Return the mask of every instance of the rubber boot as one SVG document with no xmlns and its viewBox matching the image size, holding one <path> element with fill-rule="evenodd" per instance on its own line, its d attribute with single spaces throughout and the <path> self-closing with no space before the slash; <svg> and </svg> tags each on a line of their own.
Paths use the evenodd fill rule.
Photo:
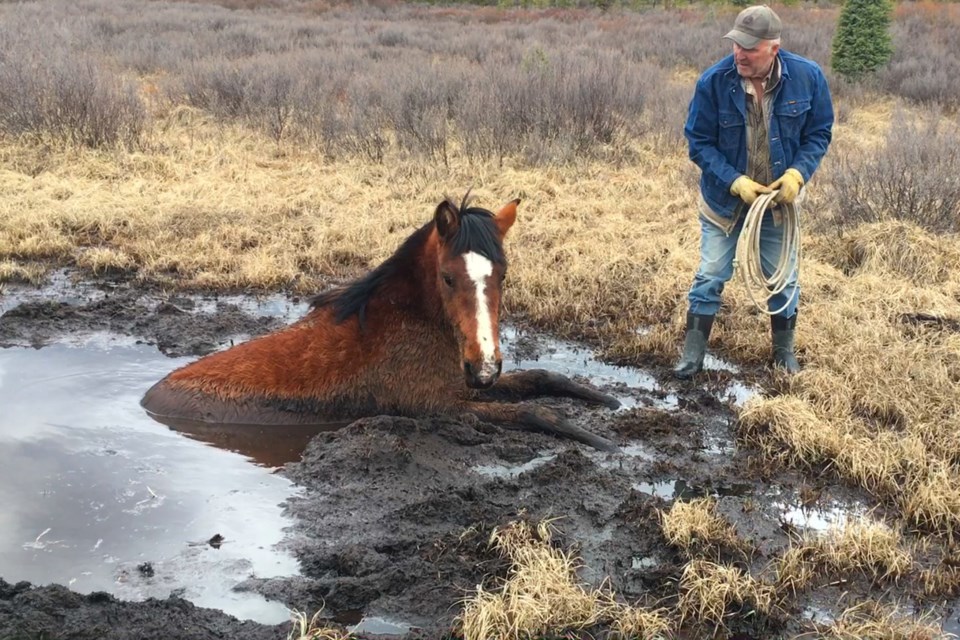
<svg viewBox="0 0 960 640">
<path fill-rule="evenodd" d="M 784 368 L 788 374 L 794 374 L 800 372 L 800 366 L 794 354 L 794 343 L 797 314 L 790 318 L 786 318 L 782 316 L 771 316 L 771 326 L 773 361 L 774 367 Z"/>
<path fill-rule="evenodd" d="M 674 377 L 684 380 L 689 379 L 702 370 L 707 344 L 714 319 L 714 315 L 700 315 L 687 312 L 687 322 L 683 353 L 673 371 Z"/>
</svg>

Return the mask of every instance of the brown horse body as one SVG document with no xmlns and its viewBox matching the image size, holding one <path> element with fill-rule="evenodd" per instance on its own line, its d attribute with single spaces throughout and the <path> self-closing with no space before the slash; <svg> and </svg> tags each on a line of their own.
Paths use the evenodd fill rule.
<svg viewBox="0 0 960 640">
<path fill-rule="evenodd" d="M 483 419 L 566 435 L 606 451 L 616 449 L 610 442 L 570 424 L 547 408 L 521 403 L 491 402 L 493 398 L 514 400 L 533 395 L 567 395 L 614 407 L 618 401 L 559 375 L 542 371 L 517 371 L 500 376 L 501 360 L 498 333 L 500 298 L 506 265 L 501 241 L 515 219 L 518 201 L 511 202 L 496 214 L 443 201 L 437 208 L 434 220 L 415 232 L 391 258 L 359 280 L 316 297 L 308 315 L 286 328 L 205 357 L 168 375 L 145 394 L 141 405 L 157 419 L 239 424 L 333 424 L 379 414 L 414 416 L 435 413 L 472 413 Z"/>
</svg>

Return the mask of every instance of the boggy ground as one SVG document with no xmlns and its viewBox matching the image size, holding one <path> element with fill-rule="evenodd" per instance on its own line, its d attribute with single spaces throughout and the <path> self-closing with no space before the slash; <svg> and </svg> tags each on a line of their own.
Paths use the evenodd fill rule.
<svg viewBox="0 0 960 640">
<path fill-rule="evenodd" d="M 653 371 L 660 383 L 650 390 L 609 383 L 603 389 L 624 399 L 629 407 L 615 412 L 561 399 L 537 400 L 560 409 L 584 427 L 617 441 L 623 451 L 611 455 L 542 434 L 513 431 L 465 417 L 369 418 L 312 438 L 300 462 L 288 464 L 283 472 L 305 490 L 287 505 L 296 523 L 287 543 L 302 563 L 302 577 L 251 579 L 240 585 L 309 614 L 321 608 L 335 623 L 348 624 L 363 615 L 392 621 L 410 637 L 440 637 L 454 630 L 461 603 L 481 585 L 495 590 L 509 563 L 489 542 L 492 530 L 515 520 L 551 520 L 561 534 L 555 544 L 582 557 L 581 580 L 594 586 L 604 582 L 624 601 L 675 607 L 679 594 L 677 583 L 687 559 L 664 539 L 660 514 L 677 498 L 715 496 L 719 513 L 732 523 L 745 549 L 720 551 L 722 559 L 756 570 L 787 547 L 793 526 L 784 515 L 785 505 L 803 502 L 809 505 L 852 504 L 858 496 L 825 480 L 817 487 L 763 464 L 750 451 L 734 446 L 735 415 L 729 403 L 730 372 L 715 370 L 697 383 L 674 384 L 665 369 Z M 236 305 L 220 304 L 200 313 L 190 295 L 167 296 L 121 280 L 68 286 L 65 282 L 40 292 L 10 287 L 0 299 L 0 346 L 38 346 L 70 334 L 106 331 L 145 340 L 171 355 L 199 355 L 227 345 L 234 336 L 259 334 L 282 325 L 287 319 L 251 315 Z M 0 638 L 286 638 L 291 625 L 267 626 L 238 620 L 175 597 L 138 603 L 121 602 L 106 594 L 80 595 L 60 586 L 13 585 L 0 579 Z M 852 580 L 798 600 L 795 610 L 763 615 L 734 616 L 727 622 L 731 633 L 741 638 L 791 636 L 806 624 L 800 606 L 829 611 L 844 590 L 856 592 L 860 587 Z M 547 337 L 523 330 L 507 347 L 505 358 L 531 358 L 552 347 Z"/>
</svg>

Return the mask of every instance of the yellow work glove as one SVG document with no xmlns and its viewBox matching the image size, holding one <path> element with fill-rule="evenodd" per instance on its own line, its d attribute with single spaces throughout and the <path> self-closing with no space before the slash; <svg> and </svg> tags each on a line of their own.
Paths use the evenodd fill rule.
<svg viewBox="0 0 960 640">
<path fill-rule="evenodd" d="M 742 175 L 731 184 L 730 193 L 740 197 L 747 205 L 752 205 L 759 195 L 771 192 L 771 188 L 756 182 L 745 175 Z"/>
<path fill-rule="evenodd" d="M 783 176 L 769 185 L 770 190 L 779 190 L 779 193 L 774 197 L 774 201 L 778 203 L 785 204 L 793 203 L 804 183 L 803 178 L 799 171 L 793 168 L 788 168 L 783 175 Z"/>
</svg>

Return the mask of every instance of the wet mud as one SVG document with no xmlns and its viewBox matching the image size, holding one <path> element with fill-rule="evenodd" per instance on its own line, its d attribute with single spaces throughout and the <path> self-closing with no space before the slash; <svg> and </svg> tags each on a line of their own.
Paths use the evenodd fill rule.
<svg viewBox="0 0 960 640">
<path fill-rule="evenodd" d="M 300 489 L 283 504 L 292 522 L 280 546 L 299 561 L 300 574 L 263 577 L 252 573 L 232 587 L 310 614 L 322 608 L 324 617 L 362 637 L 443 637 L 452 628 L 461 603 L 482 583 L 491 588 L 504 576 L 505 562 L 488 544 L 492 529 L 518 519 L 554 519 L 561 545 L 573 547 L 584 561 L 580 579 L 595 585 L 604 580 L 624 601 L 675 604 L 684 558 L 663 539 L 658 513 L 677 499 L 711 495 L 749 548 L 725 551 L 725 559 L 756 570 L 786 547 L 793 533 L 819 529 L 870 505 L 863 496 L 830 480 L 799 477 L 761 462 L 755 452 L 736 446 L 734 402 L 745 394 L 728 371 L 714 371 L 697 383 L 673 383 L 664 369 L 641 372 L 594 363 L 589 352 L 513 326 L 504 329 L 504 357 L 517 367 L 563 369 L 578 377 L 572 363 L 586 363 L 584 379 L 621 399 L 624 408 L 613 410 L 553 397 L 537 400 L 622 447 L 619 453 L 605 453 L 543 434 L 510 430 L 469 417 L 430 416 L 414 419 L 380 416 L 359 420 L 338 430 L 292 436 L 297 444 L 258 462 L 255 446 L 238 447 L 235 434 L 206 431 L 200 439 L 251 456 L 250 464 L 273 466 Z M 79 335 L 104 332 L 151 345 L 171 356 L 200 355 L 288 323 L 306 308 L 298 301 L 277 297 L 265 306 L 200 296 L 167 296 L 125 283 L 61 283 L 38 291 L 9 287 L 0 298 L 0 346 L 38 348 Z M 286 638 L 291 624 L 263 624 L 197 606 L 175 594 L 137 602 L 101 592 L 83 595 L 62 585 L 32 586 L 0 569 L 0 638 Z M 829 611 L 842 593 L 821 589 L 800 599 L 802 608 L 770 617 L 746 615 L 732 619 L 731 630 L 741 638 L 788 637 L 804 628 L 816 611 Z"/>
</svg>

